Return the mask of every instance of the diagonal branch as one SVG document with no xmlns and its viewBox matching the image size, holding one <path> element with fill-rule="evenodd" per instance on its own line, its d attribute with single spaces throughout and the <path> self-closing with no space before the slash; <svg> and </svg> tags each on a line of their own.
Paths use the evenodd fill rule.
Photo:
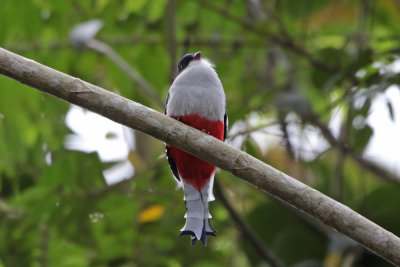
<svg viewBox="0 0 400 267">
<path fill-rule="evenodd" d="M 235 222 L 238 226 L 244 237 L 248 240 L 263 259 L 273 267 L 280 267 L 284 266 L 282 262 L 273 255 L 266 247 L 263 242 L 249 227 L 242 219 L 239 215 L 234 209 L 226 198 L 224 194 L 218 181 L 216 179 L 214 182 L 215 193 L 218 199 L 228 211 L 231 217 Z"/>
<path fill-rule="evenodd" d="M 400 238 L 372 222 L 346 206 L 328 197 L 316 190 L 285 174 L 242 151 L 226 144 L 204 133 L 142 105 L 101 88 L 50 68 L 1 48 L 0 49 L 0 74 L 5 75 L 29 86 L 74 104 L 81 106 L 117 122 L 145 133 L 196 156 L 248 182 L 261 190 L 290 204 L 358 242 L 365 247 L 395 265 L 400 265 Z"/>
<path fill-rule="evenodd" d="M 264 28 L 258 27 L 249 20 L 238 17 L 233 14 L 227 9 L 218 7 L 211 3 L 206 0 L 197 0 L 198 3 L 204 7 L 222 16 L 227 19 L 232 21 L 240 25 L 244 28 L 254 33 L 270 40 L 291 51 L 301 57 L 305 58 L 310 64 L 319 69 L 329 73 L 334 72 L 341 70 L 337 66 L 329 65 L 322 61 L 318 59 L 303 47 L 297 43 L 285 32 L 278 34 L 272 32 Z"/>
<path fill-rule="evenodd" d="M 170 62 L 170 73 L 169 75 L 171 83 L 174 79 L 176 74 L 176 67 L 177 65 L 176 60 L 176 56 L 177 52 L 176 49 L 177 45 L 176 34 L 176 20 L 175 15 L 176 17 L 175 11 L 176 9 L 175 4 L 175 0 L 168 0 L 167 7 L 166 6 L 167 24 L 167 46 L 169 54 Z"/>
<path fill-rule="evenodd" d="M 125 72 L 134 83 L 156 103 L 159 107 L 163 107 L 164 103 L 154 88 L 133 68 L 114 50 L 104 42 L 95 39 L 91 39 L 85 43 L 87 47 L 105 55 L 117 65 L 121 70 Z"/>
<path fill-rule="evenodd" d="M 203 38 L 195 36 L 189 39 L 177 40 L 175 42 L 177 47 L 186 47 L 188 44 L 199 47 L 240 47 L 245 46 L 251 48 L 260 48 L 264 49 L 267 41 L 263 40 L 245 40 L 242 38 L 238 37 L 227 39 L 223 39 Z M 47 43 L 42 43 L 38 40 L 34 40 L 27 43 L 22 42 L 14 43 L 4 44 L 4 48 L 20 53 L 24 53 L 41 50 L 46 50 L 55 51 L 72 48 L 70 42 L 62 41 L 54 41 Z M 151 38 L 142 36 L 124 37 L 113 36 L 113 38 L 109 38 L 105 37 L 100 39 L 105 43 L 113 47 L 120 46 L 131 46 L 140 43 L 151 47 L 165 45 L 165 40 L 160 38 L 152 37 Z"/>
<path fill-rule="evenodd" d="M 323 124 L 315 114 L 311 114 L 307 115 L 303 114 L 301 116 L 303 121 L 308 122 L 319 128 L 322 134 L 332 147 L 338 148 L 346 155 L 352 158 L 357 164 L 366 169 L 380 178 L 387 181 L 399 184 L 400 182 L 400 177 L 388 171 L 382 167 L 366 158 L 353 150 L 346 144 L 335 138 L 330 129 L 324 124 Z"/>
</svg>

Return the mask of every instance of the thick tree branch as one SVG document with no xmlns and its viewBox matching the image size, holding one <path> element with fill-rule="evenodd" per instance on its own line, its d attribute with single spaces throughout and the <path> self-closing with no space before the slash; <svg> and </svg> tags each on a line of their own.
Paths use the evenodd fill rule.
<svg viewBox="0 0 400 267">
<path fill-rule="evenodd" d="M 234 175 L 252 184 L 261 190 L 281 199 L 350 237 L 375 253 L 396 265 L 400 265 L 400 239 L 396 236 L 347 207 L 312 188 L 262 162 L 255 158 L 208 135 L 142 105 L 79 79 L 60 72 L 0 48 L 0 73 L 27 85 L 102 115 L 119 123 L 143 132 L 205 160 Z"/>
</svg>

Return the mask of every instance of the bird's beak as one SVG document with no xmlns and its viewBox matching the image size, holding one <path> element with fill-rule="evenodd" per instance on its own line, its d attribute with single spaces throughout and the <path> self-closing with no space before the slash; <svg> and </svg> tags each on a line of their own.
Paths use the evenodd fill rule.
<svg viewBox="0 0 400 267">
<path fill-rule="evenodd" d="M 193 61 L 194 60 L 200 60 L 201 58 L 201 52 L 196 52 L 194 55 Z"/>
</svg>

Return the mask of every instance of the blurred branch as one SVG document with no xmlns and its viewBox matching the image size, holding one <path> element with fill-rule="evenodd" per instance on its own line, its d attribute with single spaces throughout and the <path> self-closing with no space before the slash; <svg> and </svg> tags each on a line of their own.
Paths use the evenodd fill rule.
<svg viewBox="0 0 400 267">
<path fill-rule="evenodd" d="M 262 258 L 273 267 L 280 267 L 284 266 L 282 262 L 273 255 L 265 246 L 263 242 L 251 229 L 242 219 L 238 213 L 234 209 L 226 198 L 217 179 L 214 182 L 215 193 L 218 199 L 228 211 L 231 217 L 235 222 L 238 226 L 239 229 L 243 235 L 250 243 Z"/>
<path fill-rule="evenodd" d="M 355 262 L 359 259 L 363 251 L 361 247 L 357 246 L 352 248 L 345 254 L 345 255 L 342 262 L 342 267 L 350 267 L 355 266 Z"/>
<path fill-rule="evenodd" d="M 326 72 L 335 72 L 340 70 L 337 66 L 329 65 L 322 61 L 316 58 L 308 51 L 293 40 L 288 34 L 282 33 L 276 34 L 264 28 L 259 27 L 247 19 L 244 19 L 233 14 L 227 9 L 218 7 L 206 0 L 197 0 L 197 2 L 206 8 L 214 12 L 219 14 L 225 18 L 230 20 L 240 25 L 244 28 L 250 31 L 270 40 L 291 51 L 299 56 L 304 58 L 312 65 L 317 68 Z"/>
<path fill-rule="evenodd" d="M 260 48 L 265 49 L 266 41 L 262 40 L 247 40 L 239 37 L 235 39 L 218 39 L 212 38 L 208 39 L 195 37 L 191 37 L 182 41 L 176 41 L 176 46 L 180 47 L 189 45 L 205 47 L 215 47 L 217 46 L 230 48 L 231 47 L 239 47 L 244 46 L 254 48 Z M 21 43 L 23 42 L 6 44 L 4 46 L 6 49 L 14 51 L 18 53 L 23 53 L 41 50 L 49 50 L 54 51 L 71 48 L 70 42 L 64 41 L 55 41 L 48 43 L 43 43 L 37 40 L 34 40 L 28 43 Z M 101 41 L 108 44 L 113 47 L 126 46 L 130 46 L 140 44 L 150 46 L 154 46 L 165 45 L 165 40 L 157 37 L 144 37 L 140 36 L 128 37 L 124 36 L 122 37 L 115 37 L 111 39 L 103 38 L 97 38 Z"/>
<path fill-rule="evenodd" d="M 113 184 L 108 185 L 100 188 L 97 188 L 86 193 L 84 195 L 88 197 L 98 198 L 99 197 L 103 197 L 109 193 L 117 191 L 118 192 L 125 192 L 131 188 L 130 186 L 129 186 L 132 181 L 136 175 L 135 173 L 134 177 L 128 178 L 129 179 L 124 179 Z"/>
<path fill-rule="evenodd" d="M 357 37 L 358 54 L 361 55 L 361 53 L 368 44 L 366 36 L 368 35 L 366 33 L 367 29 L 367 21 L 369 17 L 371 17 L 370 13 L 372 12 L 371 7 L 371 1 L 369 0 L 360 0 L 359 3 L 358 22 Z"/>
<path fill-rule="evenodd" d="M 337 156 L 335 169 L 336 173 L 332 179 L 331 190 L 331 194 L 333 198 L 339 201 L 342 201 L 342 194 L 344 175 L 344 165 L 346 154 L 346 152 L 343 145 L 339 149 L 338 156 Z M 352 101 L 349 101 L 349 107 L 346 120 L 343 123 L 341 127 L 338 143 L 343 144 L 348 144 L 349 135 L 351 130 L 351 126 L 353 119 L 353 114 L 352 109 L 353 111 Z"/>
<path fill-rule="evenodd" d="M 103 197 L 109 193 L 117 191 L 119 192 L 123 192 L 128 193 L 132 192 L 132 188 L 133 187 L 129 186 L 132 181 L 137 178 L 145 172 L 141 171 L 139 171 L 135 170 L 135 172 L 133 176 L 127 179 L 124 179 L 113 184 L 109 185 L 99 188 L 97 188 L 86 193 L 85 192 L 85 196 L 97 198 L 98 197 Z M 159 160 L 151 163 L 146 170 L 156 171 L 160 169 L 164 164 L 165 163 Z M 157 193 L 161 194 L 161 191 Z"/>
<path fill-rule="evenodd" d="M 287 127 L 288 125 L 285 119 L 287 117 L 281 112 L 277 112 L 279 113 L 278 116 L 280 124 L 281 131 L 283 132 L 283 139 L 285 143 L 286 150 L 288 154 L 289 158 L 288 159 L 293 162 L 294 160 L 295 162 L 296 158 L 292 144 L 290 140 L 290 139 Z"/>
<path fill-rule="evenodd" d="M 328 197 L 316 190 L 266 164 L 244 152 L 191 127 L 142 105 L 79 79 L 60 72 L 8 51 L 0 48 L 0 73 L 39 90 L 102 115 L 114 121 L 143 132 L 187 152 L 220 168 L 250 183 L 259 189 L 281 199 L 353 239 L 383 258 L 396 265 L 400 265 L 400 238 L 372 222 L 346 206 Z"/>
<path fill-rule="evenodd" d="M 43 222 L 39 224 L 39 228 L 38 231 L 40 235 L 39 242 L 39 248 L 40 250 L 38 258 L 39 265 L 40 267 L 44 267 L 48 266 L 48 245 L 50 237 L 50 232 L 46 223 L 44 222 Z"/>
<path fill-rule="evenodd" d="M 176 47 L 185 47 L 189 45 L 201 47 L 224 47 L 228 48 L 245 46 L 251 48 L 258 48 L 265 49 L 268 40 L 249 40 L 239 37 L 233 39 L 229 39 L 203 38 L 190 36 L 192 37 L 180 41 L 176 41 Z M 46 50 L 55 51 L 66 49 L 71 49 L 71 44 L 67 41 L 54 41 L 45 43 L 40 40 L 33 40 L 28 42 L 8 43 L 3 44 L 4 48 L 19 53 L 26 53 L 34 51 Z M 150 46 L 157 46 L 165 44 L 165 40 L 157 37 L 150 37 L 136 36 L 130 37 L 122 36 L 120 37 L 113 37 L 112 39 L 106 38 L 97 38 L 100 40 L 108 44 L 113 47 L 127 46 L 131 46 L 139 44 Z M 374 41 L 381 42 L 391 42 L 400 40 L 400 35 L 392 35 L 388 36 L 377 37 L 372 40 Z M 386 52 L 395 52 L 393 49 Z"/>
<path fill-rule="evenodd" d="M 175 27 L 175 0 L 168 0 L 167 7 L 166 6 L 167 14 L 167 44 L 170 60 L 170 79 L 171 83 L 174 80 L 176 72 L 176 65 L 177 67 L 176 58 L 176 50 L 177 44 L 176 46 Z"/>
<path fill-rule="evenodd" d="M 125 72 L 136 85 L 145 93 L 152 98 L 152 99 L 161 109 L 164 105 L 164 101 L 160 97 L 156 90 L 131 66 L 121 57 L 118 54 L 118 53 L 105 43 L 101 41 L 95 39 L 91 39 L 85 43 L 86 47 L 94 50 L 105 55 L 117 65 L 121 70 Z"/>
<path fill-rule="evenodd" d="M 233 134 L 230 134 L 228 137 L 229 140 L 233 140 L 235 138 L 239 136 L 243 136 L 248 135 L 261 130 L 270 126 L 276 125 L 277 123 L 276 121 L 272 121 L 262 124 L 258 125 L 254 127 L 248 127 L 245 129 L 241 131 L 239 131 Z"/>
<path fill-rule="evenodd" d="M 331 228 L 330 228 L 318 221 L 313 220 L 311 216 L 302 212 L 291 205 L 278 198 L 270 198 L 275 201 L 295 216 L 306 226 L 313 231 L 316 232 L 322 236 L 327 239 L 329 239 L 331 234 L 331 233 L 335 231 Z M 266 195 L 269 196 L 269 194 Z"/>
<path fill-rule="evenodd" d="M 344 259 L 342 265 L 328 265 L 331 266 L 353 266 L 351 265 L 343 265 L 351 263 L 363 252 L 363 248 L 357 243 L 353 241 L 353 240 L 318 221 L 313 220 L 309 215 L 304 213 L 283 201 L 276 198 L 271 198 L 278 203 L 287 210 L 298 219 L 307 227 L 311 230 L 317 233 L 326 239 L 328 244 L 327 254 L 326 259 L 333 255 L 340 255 L 339 262 L 343 256 Z M 323 266 L 329 266 L 324 264 Z"/>
<path fill-rule="evenodd" d="M 345 154 L 349 156 L 355 161 L 363 168 L 368 170 L 373 173 L 378 177 L 389 182 L 393 182 L 399 184 L 400 184 L 400 177 L 398 177 L 377 164 L 365 158 L 361 155 L 350 148 L 347 144 L 342 142 L 334 137 L 330 129 L 324 124 L 320 121 L 316 115 L 312 114 L 307 115 L 303 114 L 300 114 L 304 122 L 308 122 L 319 128 L 322 134 L 332 147 L 340 148 Z"/>
<path fill-rule="evenodd" d="M 339 153 L 338 153 L 335 165 L 334 171 L 335 175 L 332 179 L 331 188 L 331 197 L 339 201 L 342 201 L 342 195 L 344 175 L 344 164 L 346 155 L 344 150 L 343 149 L 339 149 Z"/>
<path fill-rule="evenodd" d="M 4 201 L 1 198 L 0 201 L 0 218 L 1 220 L 8 219 L 12 220 L 14 219 L 18 219 L 26 216 L 26 212 L 20 209 L 9 205 Z"/>
</svg>

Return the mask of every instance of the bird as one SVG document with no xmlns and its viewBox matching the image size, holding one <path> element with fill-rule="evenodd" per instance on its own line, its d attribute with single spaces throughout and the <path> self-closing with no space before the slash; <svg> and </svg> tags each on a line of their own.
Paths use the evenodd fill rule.
<svg viewBox="0 0 400 267">
<path fill-rule="evenodd" d="M 166 115 L 216 138 L 224 142 L 226 138 L 228 118 L 226 111 L 226 98 L 223 86 L 216 72 L 213 64 L 207 59 L 202 57 L 202 52 L 185 54 L 178 63 L 177 71 L 177 75 L 170 88 L 165 105 L 165 115 Z M 179 236 L 190 235 L 192 247 L 199 239 L 205 247 L 207 244 L 207 235 L 216 236 L 216 231 L 210 224 L 209 202 L 215 200 L 212 191 L 216 167 L 215 166 L 173 146 L 166 144 L 166 152 L 169 165 L 175 179 L 181 184 L 183 188 L 186 211 L 185 217 L 186 222 Z"/>
</svg>

